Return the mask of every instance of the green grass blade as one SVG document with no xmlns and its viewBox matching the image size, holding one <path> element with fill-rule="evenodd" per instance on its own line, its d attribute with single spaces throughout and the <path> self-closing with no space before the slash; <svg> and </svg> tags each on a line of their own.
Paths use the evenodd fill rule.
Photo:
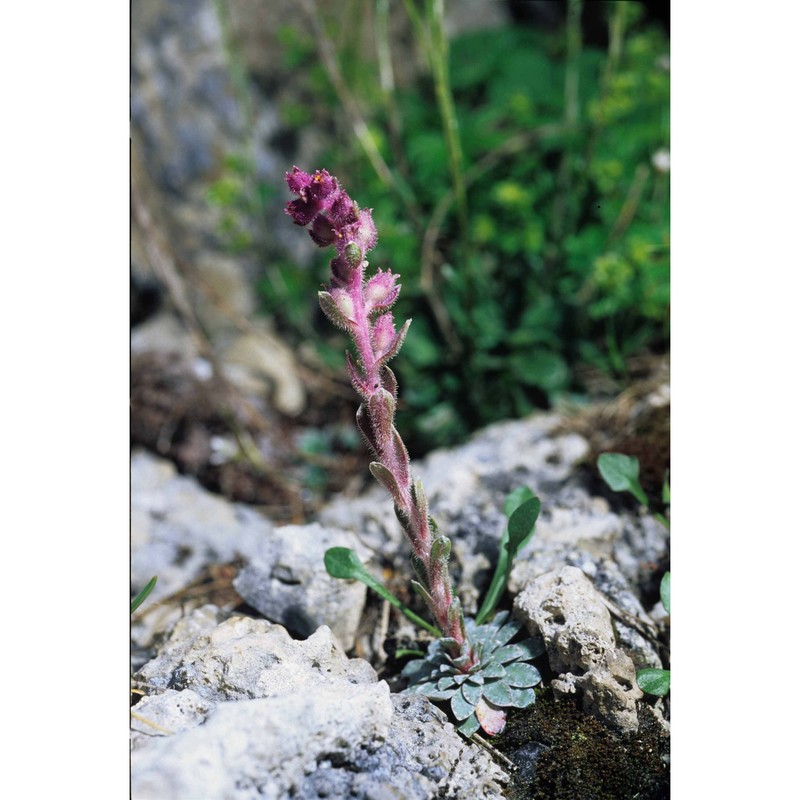
<svg viewBox="0 0 800 800">
<path fill-rule="evenodd" d="M 137 595 L 131 602 L 131 613 L 132 615 L 149 595 L 155 586 L 157 581 L 157 576 L 154 576 L 147 584 Z"/>
</svg>

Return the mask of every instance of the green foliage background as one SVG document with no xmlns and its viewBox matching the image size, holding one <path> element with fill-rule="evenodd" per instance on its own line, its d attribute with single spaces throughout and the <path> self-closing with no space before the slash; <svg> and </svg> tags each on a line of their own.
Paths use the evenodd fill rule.
<svg viewBox="0 0 800 800">
<path fill-rule="evenodd" d="M 412 87 L 391 93 L 381 87 L 376 59 L 361 49 L 347 19 L 336 17 L 307 32 L 289 26 L 282 31 L 287 61 L 307 74 L 308 96 L 282 106 L 283 122 L 294 127 L 337 124 L 335 143 L 319 164 L 301 164 L 301 169 L 328 168 L 362 206 L 373 207 L 380 238 L 370 263 L 402 274 L 403 291 L 395 312 L 396 319 L 414 318 L 400 357 L 393 364 L 402 388 L 399 427 L 415 452 L 456 442 L 474 429 L 496 420 L 522 415 L 585 391 L 580 370 L 588 365 L 624 383 L 628 360 L 636 354 L 665 352 L 669 337 L 669 170 L 659 162 L 669 151 L 669 44 L 662 30 L 642 23 L 642 8 L 635 2 L 608 3 L 609 48 L 584 46 L 580 32 L 580 2 L 572 2 L 564 30 L 548 32 L 521 26 L 475 32 L 446 42 L 441 37 L 440 3 L 406 1 L 404 7 L 414 26 L 420 61 L 430 67 Z M 321 253 L 314 270 L 302 270 L 292 263 L 270 263 L 262 287 L 264 309 L 300 337 L 308 333 L 308 302 L 326 278 L 328 253 Z M 317 56 L 320 36 L 330 38 L 342 79 L 339 86 Z M 237 206 L 235 162 L 233 172 L 216 187 L 217 200 Z M 363 113 L 366 130 L 356 137 L 345 92 Z M 339 367 L 345 341 L 328 331 L 323 354 L 333 351 Z M 386 165 L 389 177 L 377 172 L 372 146 Z M 448 124 L 457 126 L 455 140 L 447 138 Z M 453 101 L 450 117 L 443 96 Z M 233 230 L 229 241 L 242 247 Z"/>
</svg>

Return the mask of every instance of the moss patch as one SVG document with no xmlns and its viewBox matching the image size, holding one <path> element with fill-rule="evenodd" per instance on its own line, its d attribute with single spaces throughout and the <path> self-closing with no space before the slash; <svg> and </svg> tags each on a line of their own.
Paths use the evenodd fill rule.
<svg viewBox="0 0 800 800">
<path fill-rule="evenodd" d="M 512 773 L 507 795 L 510 800 L 656 800 L 669 797 L 669 739 L 648 705 L 642 703 L 639 710 L 640 728 L 636 735 L 617 736 L 601 723 L 580 710 L 574 701 L 564 699 L 554 700 L 551 692 L 546 691 L 531 708 L 510 714 L 506 731 L 491 743 L 517 765 L 518 769 Z"/>
</svg>

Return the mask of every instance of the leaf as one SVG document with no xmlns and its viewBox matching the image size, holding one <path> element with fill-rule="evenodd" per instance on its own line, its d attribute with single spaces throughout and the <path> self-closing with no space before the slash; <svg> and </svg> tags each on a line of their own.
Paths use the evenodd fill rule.
<svg viewBox="0 0 800 800">
<path fill-rule="evenodd" d="M 513 490 L 506 496 L 503 507 L 503 512 L 506 517 L 510 517 L 517 508 L 527 500 L 533 498 L 534 494 L 528 487 L 520 486 Z"/>
<path fill-rule="evenodd" d="M 522 641 L 509 646 L 524 650 L 524 655 L 519 657 L 520 659 L 529 660 L 536 658 L 545 653 L 546 649 L 542 636 L 537 636 Z"/>
<path fill-rule="evenodd" d="M 392 497 L 396 504 L 401 501 L 402 497 L 396 478 L 394 476 L 386 466 L 378 462 L 371 462 L 369 466 L 370 471 L 373 476 L 384 488 Z"/>
<path fill-rule="evenodd" d="M 473 705 L 473 706 L 477 704 L 481 698 L 483 691 L 483 686 L 474 684 L 469 681 L 463 683 L 460 690 L 467 702 Z"/>
<path fill-rule="evenodd" d="M 323 291 L 319 291 L 318 295 L 320 307 L 333 325 L 346 331 L 352 330 L 353 322 L 344 314 L 335 301 L 330 293 Z"/>
<path fill-rule="evenodd" d="M 641 670 L 637 671 L 636 676 L 637 682 L 641 690 L 649 694 L 657 696 L 664 696 L 669 692 L 670 684 L 670 671 L 661 669 L 651 668 L 646 668 Z"/>
<path fill-rule="evenodd" d="M 137 595 L 131 602 L 131 608 L 130 612 L 132 615 L 149 595 L 155 586 L 157 581 L 157 576 L 154 576 Z"/>
<path fill-rule="evenodd" d="M 454 715 L 459 721 L 464 720 L 470 716 L 475 710 L 475 704 L 471 704 L 463 695 L 461 692 L 458 692 L 452 696 L 450 703 Z"/>
<path fill-rule="evenodd" d="M 485 678 L 504 678 L 506 670 L 504 666 L 498 661 L 493 661 L 482 668 L 481 672 Z"/>
<path fill-rule="evenodd" d="M 341 547 L 328 548 L 324 555 L 324 563 L 327 571 L 330 576 L 338 579 L 354 579 L 363 580 L 364 575 L 371 578 L 365 569 L 357 554 L 352 549 Z"/>
<path fill-rule="evenodd" d="M 522 626 L 521 622 L 514 620 L 500 627 L 494 638 L 494 643 L 495 647 L 504 645 L 508 642 L 518 633 Z"/>
<path fill-rule="evenodd" d="M 497 681 L 484 685 L 483 695 L 486 700 L 490 701 L 494 704 L 500 706 L 506 706 L 510 704 L 512 700 L 510 689 L 502 679 Z"/>
<path fill-rule="evenodd" d="M 670 590 L 671 574 L 668 570 L 663 576 L 660 585 L 660 597 L 665 610 L 670 615 Z"/>
<path fill-rule="evenodd" d="M 639 482 L 639 462 L 637 458 L 617 453 L 602 453 L 598 459 L 598 468 L 602 478 L 611 489 L 618 492 L 629 491 L 642 505 L 649 506 L 648 500 Z"/>
<path fill-rule="evenodd" d="M 512 699 L 510 705 L 516 708 L 525 708 L 531 705 L 535 702 L 536 696 L 534 690 L 531 688 L 510 688 L 510 692 Z"/>
<path fill-rule="evenodd" d="M 541 676 L 538 670 L 532 665 L 525 663 L 514 663 L 506 666 L 506 674 L 504 678 L 504 682 L 511 687 L 529 688 L 537 684 L 541 681 Z"/>
<path fill-rule="evenodd" d="M 480 725 L 487 734 L 493 736 L 499 734 L 504 730 L 506 723 L 506 713 L 501 709 L 496 707 L 491 703 L 482 698 L 476 707 L 475 712 Z"/>
<path fill-rule="evenodd" d="M 451 549 L 451 542 L 449 538 L 445 536 L 441 536 L 433 540 L 431 547 L 431 554 L 430 556 L 431 562 L 437 561 L 446 563 L 448 561 Z"/>
<path fill-rule="evenodd" d="M 473 713 L 456 729 L 465 736 L 470 737 L 481 727 L 476 714 Z"/>
<path fill-rule="evenodd" d="M 381 597 L 397 608 L 412 621 L 435 636 L 441 636 L 441 632 L 435 627 L 431 625 L 406 606 L 377 579 L 369 573 L 355 552 L 349 548 L 339 547 L 328 548 L 324 555 L 324 562 L 326 570 L 331 577 L 348 580 L 359 580 L 374 591 Z"/>
<path fill-rule="evenodd" d="M 668 469 L 664 479 L 662 490 L 662 502 L 667 505 L 671 504 L 670 503 L 670 494 L 669 473 Z"/>
<path fill-rule="evenodd" d="M 508 494 L 504 503 L 504 511 L 509 517 L 509 522 L 500 540 L 497 566 L 488 590 L 476 619 L 476 624 L 481 625 L 491 616 L 507 586 L 513 561 L 519 551 L 529 540 L 541 507 L 541 502 L 528 487 L 519 487 Z"/>
<path fill-rule="evenodd" d="M 508 528 L 509 537 L 506 545 L 509 555 L 509 562 L 513 561 L 517 553 L 527 542 L 532 533 L 541 508 L 541 502 L 538 497 L 534 496 L 524 502 L 514 511 L 509 519 Z"/>
</svg>

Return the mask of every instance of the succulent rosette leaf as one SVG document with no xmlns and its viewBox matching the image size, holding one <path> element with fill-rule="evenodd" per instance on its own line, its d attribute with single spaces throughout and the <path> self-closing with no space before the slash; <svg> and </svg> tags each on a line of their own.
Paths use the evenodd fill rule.
<svg viewBox="0 0 800 800">
<path fill-rule="evenodd" d="M 534 686 L 542 680 L 538 669 L 528 662 L 544 653 L 545 647 L 541 638 L 529 638 L 517 643 L 510 643 L 523 626 L 506 612 L 499 612 L 490 623 L 478 626 L 470 619 L 465 620 L 467 635 L 472 648 L 470 653 L 463 644 L 459 649 L 455 640 L 439 639 L 430 643 L 426 657 L 407 662 L 402 674 L 410 680 L 406 693 L 423 695 L 434 701 L 449 702 L 452 713 L 459 723 L 458 730 L 468 737 L 482 729 L 489 735 L 496 735 L 504 729 L 506 720 L 505 707 L 525 708 L 535 702 Z"/>
</svg>

